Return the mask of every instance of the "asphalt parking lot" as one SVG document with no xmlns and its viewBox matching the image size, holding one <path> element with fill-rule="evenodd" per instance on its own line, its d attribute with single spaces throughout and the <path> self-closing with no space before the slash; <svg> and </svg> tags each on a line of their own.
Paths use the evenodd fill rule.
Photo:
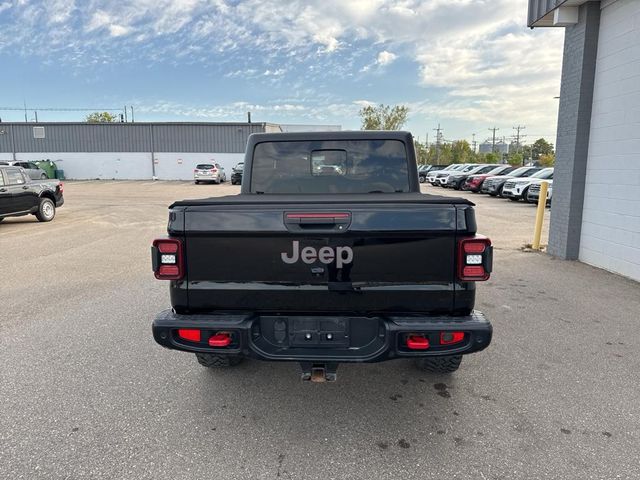
<svg viewBox="0 0 640 480">
<path fill-rule="evenodd" d="M 167 283 L 156 281 L 150 271 L 149 246 L 152 239 L 165 233 L 168 204 L 177 199 L 236 193 L 240 187 L 170 182 L 102 182 L 66 182 L 65 204 L 52 224 L 39 223 L 32 217 L 8 219 L 0 225 L 1 282 L 0 287 L 0 479 L 150 478 L 304 479 L 543 478 L 637 478 L 637 456 L 640 449 L 640 341 L 637 334 L 640 291 L 639 284 L 580 263 L 557 261 L 543 254 L 520 251 L 531 240 L 535 207 L 463 192 L 476 203 L 480 231 L 491 237 L 497 247 L 492 280 L 479 286 L 477 305 L 494 323 L 494 341 L 487 351 L 466 357 L 459 372 L 451 376 L 433 376 L 414 370 L 410 362 L 398 361 L 372 365 L 341 365 L 336 384 L 300 383 L 297 365 L 249 361 L 229 371 L 209 371 L 198 365 L 192 355 L 163 349 L 151 339 L 150 323 L 155 313 L 168 306 Z M 427 185 L 424 192 L 444 192 Z"/>
</svg>

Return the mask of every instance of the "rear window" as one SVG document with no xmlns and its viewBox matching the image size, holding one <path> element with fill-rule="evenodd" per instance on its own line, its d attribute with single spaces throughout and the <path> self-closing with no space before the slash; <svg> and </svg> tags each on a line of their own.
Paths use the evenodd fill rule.
<svg viewBox="0 0 640 480">
<path fill-rule="evenodd" d="M 214 168 L 214 165 L 210 164 L 200 164 L 196 166 L 197 169 L 202 170 L 210 170 Z"/>
<path fill-rule="evenodd" d="M 409 179 L 406 150 L 403 142 L 395 140 L 342 140 L 336 141 L 264 142 L 256 145 L 253 157 L 251 181 L 251 192 L 271 194 L 291 193 L 310 194 L 335 193 L 388 193 L 409 191 Z"/>
</svg>

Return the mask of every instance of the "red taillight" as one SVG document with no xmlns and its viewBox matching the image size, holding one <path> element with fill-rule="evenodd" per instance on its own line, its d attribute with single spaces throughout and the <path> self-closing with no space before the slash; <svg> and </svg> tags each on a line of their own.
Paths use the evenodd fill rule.
<svg viewBox="0 0 640 480">
<path fill-rule="evenodd" d="M 213 173 L 217 172 L 217 169 L 215 168 L 211 169 L 210 171 Z"/>
<path fill-rule="evenodd" d="M 194 169 L 194 173 L 196 173 L 200 171 L 198 169 Z"/>
<path fill-rule="evenodd" d="M 63 182 L 60 182 L 59 186 L 58 187 L 59 192 L 62 194 L 64 191 L 64 187 Z"/>
<path fill-rule="evenodd" d="M 178 243 L 171 241 L 172 242 L 160 240 L 157 246 L 160 253 L 168 254 L 177 253 L 178 249 Z"/>
<path fill-rule="evenodd" d="M 441 332 L 440 339 L 440 344 L 445 345 L 449 345 L 459 343 L 463 341 L 465 336 L 464 332 Z"/>
<path fill-rule="evenodd" d="M 492 254 L 491 241 L 487 238 L 480 235 L 475 237 L 465 238 L 459 241 L 458 250 L 458 276 L 461 281 L 483 281 L 489 279 L 492 266 Z"/>
<path fill-rule="evenodd" d="M 346 219 L 350 218 L 350 213 L 345 213 L 341 212 L 339 213 L 287 213 L 286 218 L 290 220 L 297 219 Z"/>
<path fill-rule="evenodd" d="M 208 342 L 210 346 L 215 347 L 228 347 L 231 343 L 231 335 L 228 333 L 217 333 L 209 338 Z"/>
<path fill-rule="evenodd" d="M 178 267 L 174 265 L 161 265 L 158 271 L 158 278 L 162 277 L 163 278 L 165 279 L 169 277 L 174 277 L 179 275 L 180 271 Z"/>
<path fill-rule="evenodd" d="M 183 262 L 183 255 L 182 242 L 177 239 L 170 239 L 158 239 L 154 240 L 152 250 L 152 260 L 155 277 L 162 280 L 178 280 L 182 278 L 184 273 Z"/>
<path fill-rule="evenodd" d="M 178 329 L 178 336 L 182 339 L 193 342 L 200 342 L 201 338 L 201 331 L 197 329 Z"/>
<path fill-rule="evenodd" d="M 408 335 L 406 342 L 407 347 L 412 350 L 423 350 L 428 349 L 430 345 L 428 340 L 425 336 L 421 335 Z"/>
</svg>

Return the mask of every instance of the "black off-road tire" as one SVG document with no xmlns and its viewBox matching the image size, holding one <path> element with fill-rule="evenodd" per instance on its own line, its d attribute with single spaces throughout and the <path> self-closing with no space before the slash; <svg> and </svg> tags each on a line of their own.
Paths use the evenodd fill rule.
<svg viewBox="0 0 640 480">
<path fill-rule="evenodd" d="M 426 181 L 426 177 L 422 176 L 419 176 L 419 183 L 425 183 Z"/>
<path fill-rule="evenodd" d="M 416 367 L 421 370 L 426 372 L 446 374 L 447 373 L 452 373 L 458 370 L 462 360 L 462 355 L 452 355 L 448 356 L 426 357 L 416 359 Z"/>
<path fill-rule="evenodd" d="M 41 198 L 38 210 L 35 214 L 36 218 L 41 222 L 48 222 L 54 219 L 55 215 L 55 203 L 51 199 L 47 198 Z"/>
<path fill-rule="evenodd" d="M 46 174 L 42 174 L 40 178 L 40 179 L 44 180 L 48 179 L 48 176 Z"/>
<path fill-rule="evenodd" d="M 242 362 L 243 358 L 238 356 L 227 355 L 223 355 L 200 353 L 195 353 L 198 362 L 203 366 L 209 368 L 224 368 L 236 366 Z"/>
<path fill-rule="evenodd" d="M 200 182 L 198 180 L 195 180 L 194 182 L 197 186 Z"/>
</svg>

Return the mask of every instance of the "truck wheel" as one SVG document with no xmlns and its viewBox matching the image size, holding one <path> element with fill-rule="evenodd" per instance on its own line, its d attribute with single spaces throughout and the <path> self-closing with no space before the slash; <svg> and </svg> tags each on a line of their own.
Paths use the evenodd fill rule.
<svg viewBox="0 0 640 480">
<path fill-rule="evenodd" d="M 47 175 L 43 173 L 40 178 L 43 180 L 44 180 L 48 179 Z"/>
<path fill-rule="evenodd" d="M 238 365 L 242 361 L 242 357 L 229 355 L 223 355 L 200 353 L 195 353 L 198 362 L 203 366 L 210 368 L 221 368 L 230 367 Z"/>
<path fill-rule="evenodd" d="M 424 176 L 420 176 L 419 179 L 419 183 L 425 183 L 426 179 Z"/>
<path fill-rule="evenodd" d="M 36 218 L 41 222 L 47 222 L 52 220 L 55 216 L 55 205 L 51 199 L 47 198 L 41 198 L 38 210 L 35 214 Z"/>
<path fill-rule="evenodd" d="M 426 357 L 415 360 L 417 368 L 423 371 L 435 373 L 451 373 L 457 371 L 462 360 L 462 355 L 451 355 L 449 356 Z"/>
</svg>

